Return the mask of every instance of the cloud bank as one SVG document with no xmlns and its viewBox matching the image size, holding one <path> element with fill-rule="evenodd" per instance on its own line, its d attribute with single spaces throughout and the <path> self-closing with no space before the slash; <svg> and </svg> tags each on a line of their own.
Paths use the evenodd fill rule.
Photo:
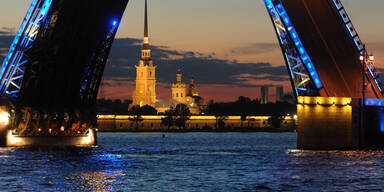
<svg viewBox="0 0 384 192">
<path fill-rule="evenodd" d="M 249 90 L 263 85 L 270 86 L 282 85 L 289 86 L 287 72 L 285 66 L 273 66 L 269 63 L 240 63 L 236 61 L 217 58 L 216 53 L 206 54 L 189 51 L 184 52 L 170 49 L 169 47 L 152 45 L 152 57 L 157 68 L 158 95 L 161 97 L 169 97 L 170 88 L 170 84 L 176 80 L 176 72 L 179 67 L 182 69 L 184 82 L 188 82 L 191 77 L 195 78 L 197 84 L 201 89 L 202 95 L 206 94 L 207 99 L 215 99 L 219 100 L 234 99 L 241 95 L 246 95 L 255 98 L 259 91 L 255 89 Z M 116 39 L 113 45 L 110 56 L 108 60 L 103 79 L 103 96 L 111 98 L 130 99 L 134 86 L 134 81 L 136 77 L 134 65 L 139 61 L 142 39 L 126 38 L 122 39 Z M 14 37 L 7 35 L 6 31 L 0 31 L 0 61 L 2 62 Z M 226 92 L 226 97 L 221 94 Z M 262 45 L 255 45 L 259 47 Z"/>
<path fill-rule="evenodd" d="M 289 80 L 285 66 L 273 66 L 269 63 L 239 63 L 235 61 L 231 61 L 217 58 L 213 54 L 207 55 L 197 52 L 182 52 L 175 50 L 171 50 L 167 47 L 163 46 L 151 46 L 154 64 L 158 66 L 157 71 L 157 78 L 159 82 L 171 82 L 175 81 L 175 75 L 179 66 L 186 78 L 195 77 L 199 84 L 207 84 L 234 85 L 242 87 L 258 87 L 265 84 L 258 84 L 257 80 L 264 80 L 276 82 L 283 82 Z M 104 76 L 105 79 L 120 81 L 133 81 L 136 77 L 134 66 L 140 57 L 141 43 L 141 39 L 124 38 L 126 39 L 117 39 L 114 43 Z"/>
</svg>

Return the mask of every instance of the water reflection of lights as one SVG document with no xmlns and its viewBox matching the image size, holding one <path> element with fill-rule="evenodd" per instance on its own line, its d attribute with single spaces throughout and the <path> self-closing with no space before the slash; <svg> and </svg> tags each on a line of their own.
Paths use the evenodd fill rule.
<svg viewBox="0 0 384 192">
<path fill-rule="evenodd" d="M 115 184 L 119 182 L 119 177 L 124 177 L 124 173 L 121 171 L 93 171 L 91 172 L 81 172 L 65 178 L 65 179 L 72 190 L 77 191 L 115 191 Z"/>
<path fill-rule="evenodd" d="M 359 151 L 355 150 L 347 151 L 338 150 L 328 151 L 299 150 L 293 149 L 295 150 L 286 150 L 287 159 L 284 161 L 295 168 L 288 175 L 297 175 L 303 177 L 303 178 L 320 180 L 320 182 L 326 182 L 325 178 L 331 178 L 337 175 L 341 175 L 336 179 L 341 185 L 345 184 L 351 180 L 355 180 L 359 183 L 362 178 L 378 178 L 382 176 L 381 165 L 381 160 L 384 153 L 383 151 Z M 278 173 L 279 174 L 283 174 L 286 172 Z M 329 190 L 332 191 L 340 191 L 338 190 Z M 348 192 L 352 190 L 344 190 Z M 345 178 L 340 180 L 338 180 L 340 178 Z"/>
<path fill-rule="evenodd" d="M 110 160 L 115 161 L 122 157 L 122 155 L 118 154 L 103 154 L 98 157 L 101 159 L 106 160 Z"/>
<path fill-rule="evenodd" d="M 80 188 L 77 190 L 84 191 L 115 191 L 116 184 L 120 182 L 125 176 L 124 171 L 127 171 L 127 165 L 129 168 L 130 162 L 124 162 L 122 155 L 118 153 L 102 151 L 96 151 L 96 153 L 88 158 L 88 164 L 90 165 L 89 169 L 94 171 L 84 171 L 74 175 L 73 174 L 72 181 L 77 183 Z"/>
<path fill-rule="evenodd" d="M 289 149 L 284 152 L 287 154 L 289 154 L 294 157 L 307 156 L 319 155 L 323 155 L 325 154 L 330 155 L 336 157 L 340 156 L 347 157 L 364 158 L 368 158 L 372 157 L 376 158 L 380 158 L 384 155 L 383 154 L 382 152 L 374 151 L 365 151 L 351 150 L 347 151 L 339 150 L 307 150 L 293 149 Z"/>
</svg>

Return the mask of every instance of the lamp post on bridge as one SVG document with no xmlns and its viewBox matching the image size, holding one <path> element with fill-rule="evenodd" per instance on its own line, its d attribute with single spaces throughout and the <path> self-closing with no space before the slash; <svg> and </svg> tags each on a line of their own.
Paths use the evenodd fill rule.
<svg viewBox="0 0 384 192">
<path fill-rule="evenodd" d="M 366 70 L 368 63 L 372 63 L 374 61 L 374 57 L 373 55 L 369 55 L 366 53 L 364 53 L 364 54 L 360 56 L 360 58 L 362 69 L 362 96 L 360 110 L 361 115 L 359 116 L 361 117 L 360 122 L 360 135 L 359 133 L 360 140 L 359 144 L 361 149 L 364 145 L 364 141 L 365 125 L 365 111 L 366 93 L 366 85 L 365 80 L 366 82 L 366 76 L 367 70 Z"/>
</svg>

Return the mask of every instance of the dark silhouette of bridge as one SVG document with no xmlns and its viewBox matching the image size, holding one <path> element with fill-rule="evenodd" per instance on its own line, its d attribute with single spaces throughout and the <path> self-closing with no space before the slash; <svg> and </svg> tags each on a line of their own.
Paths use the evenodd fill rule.
<svg viewBox="0 0 384 192">
<path fill-rule="evenodd" d="M 0 94 L 2 98 L 2 104 L 7 107 L 1 112 L 9 114 L 9 119 L 5 122 L 14 136 L 67 136 L 85 136 L 91 129 L 96 128 L 96 116 L 94 108 L 100 83 L 108 56 L 122 16 L 129 0 L 33 0 L 20 28 L 0 69 Z M 2 135 L 7 134 L 2 130 Z"/>
</svg>

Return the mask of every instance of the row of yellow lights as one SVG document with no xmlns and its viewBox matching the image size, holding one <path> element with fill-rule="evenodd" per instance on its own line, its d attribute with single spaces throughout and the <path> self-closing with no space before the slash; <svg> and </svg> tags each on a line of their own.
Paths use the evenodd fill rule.
<svg viewBox="0 0 384 192">
<path fill-rule="evenodd" d="M 352 99 L 350 98 L 332 97 L 298 97 L 298 104 L 308 104 L 327 105 L 351 105 Z"/>
<path fill-rule="evenodd" d="M 65 127 L 63 126 L 61 126 L 60 129 L 61 132 L 64 132 L 65 131 Z M 49 128 L 48 131 L 50 133 L 52 133 L 52 128 Z M 42 130 L 42 128 L 38 128 L 38 132 L 41 132 Z"/>
<path fill-rule="evenodd" d="M 100 119 L 114 119 L 125 120 L 130 118 L 134 118 L 136 116 L 122 115 L 97 115 L 97 118 Z M 190 120 L 216 120 L 216 117 L 214 116 L 192 116 L 191 115 Z M 141 117 L 144 119 L 156 120 L 156 119 L 160 120 L 166 116 L 163 115 L 153 116 L 145 116 L 145 115 Z M 265 120 L 269 118 L 271 116 L 248 116 L 248 118 L 252 119 Z M 237 120 L 241 118 L 240 116 L 227 116 L 227 120 Z M 287 116 L 288 118 L 290 117 L 288 116 Z"/>
<path fill-rule="evenodd" d="M 369 57 L 368 57 L 370 61 L 374 61 L 374 59 L 375 59 L 373 55 L 369 55 Z M 360 56 L 360 61 L 364 61 L 365 57 L 366 56 L 361 55 L 363 56 Z"/>
</svg>

